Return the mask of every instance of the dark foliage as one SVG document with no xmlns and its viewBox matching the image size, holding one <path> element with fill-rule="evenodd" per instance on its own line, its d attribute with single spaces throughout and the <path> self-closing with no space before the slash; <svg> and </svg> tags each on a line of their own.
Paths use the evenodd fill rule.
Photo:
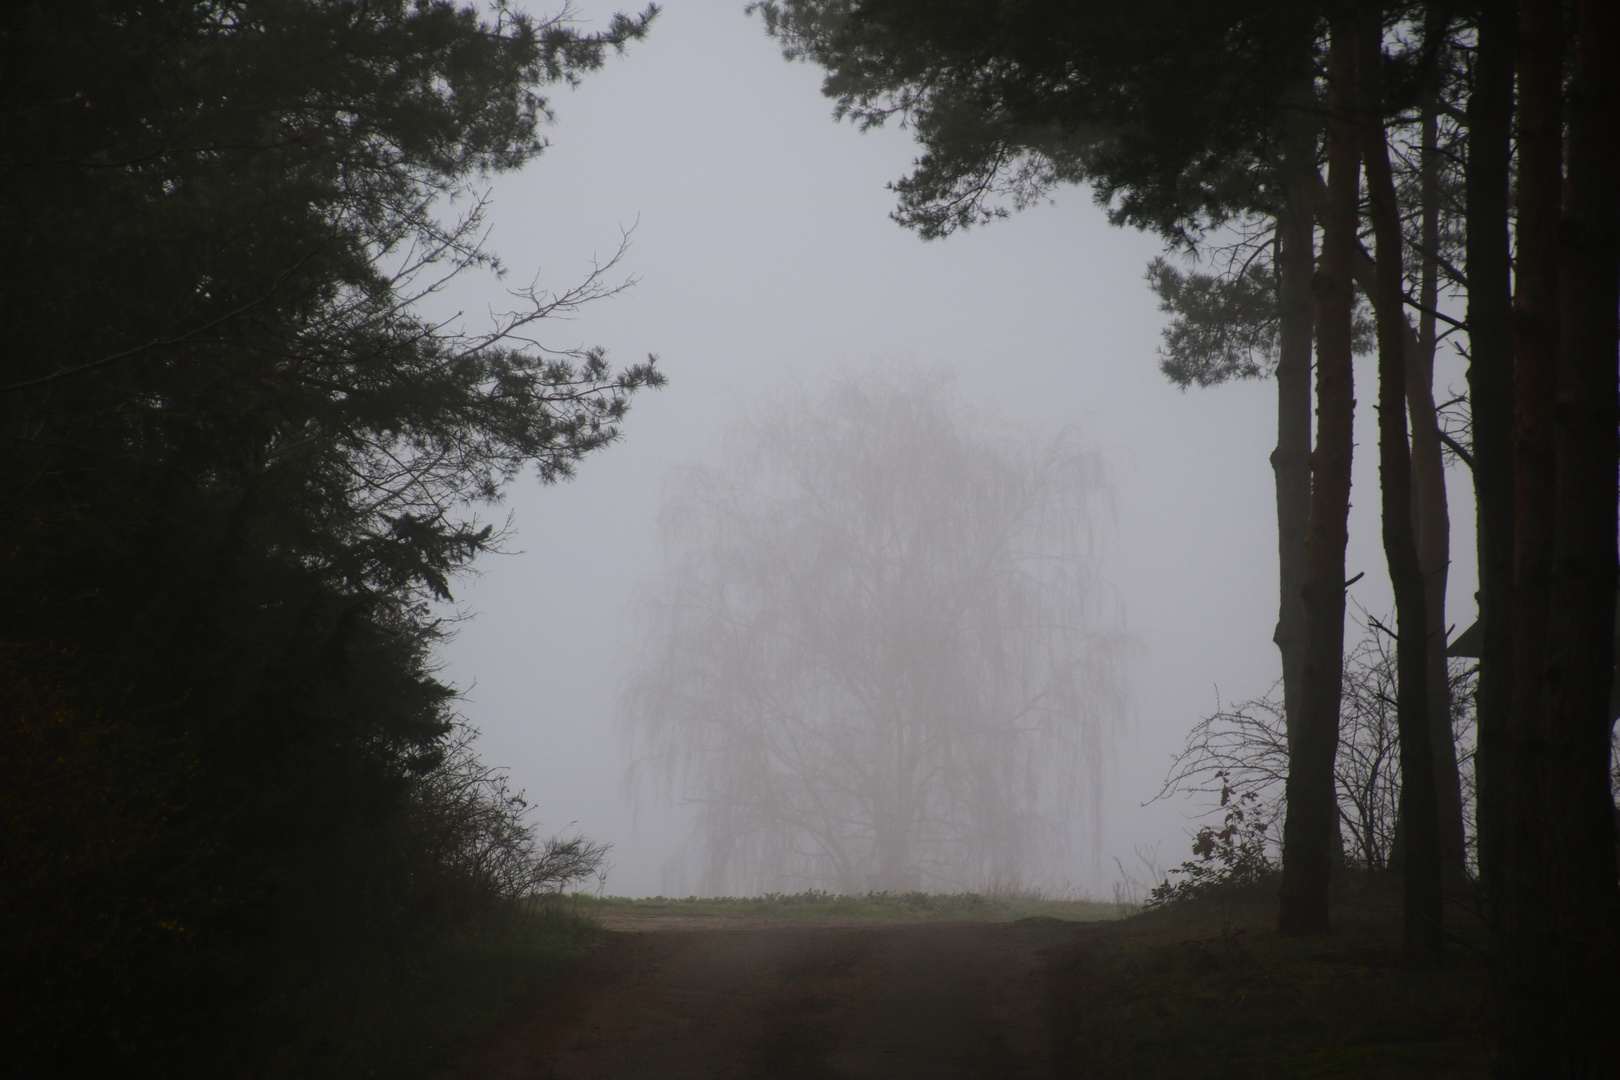
<svg viewBox="0 0 1620 1080">
<path fill-rule="evenodd" d="M 1297 76 L 1300 54 L 1311 50 L 1313 13 L 1306 7 L 1289 16 L 1271 4 L 1234 0 L 1192 5 L 1170 0 L 1132 6 L 1020 2 L 987 5 L 966 0 L 766 0 L 753 4 L 788 56 L 812 61 L 828 71 L 822 91 L 837 102 L 837 113 L 867 128 L 897 116 L 910 126 L 923 150 L 911 174 L 892 185 L 900 199 L 895 219 L 931 238 L 987 221 L 1039 200 L 1057 184 L 1086 182 L 1114 220 L 1190 243 L 1232 214 L 1278 198 L 1256 166 L 1278 150 L 1274 132 L 1285 90 Z"/>
<path fill-rule="evenodd" d="M 1196 832 L 1192 846 L 1192 858 L 1169 872 L 1180 880 L 1172 881 L 1168 877 L 1150 892 L 1146 906 L 1151 907 L 1192 899 L 1224 890 L 1247 888 L 1274 879 L 1277 867 L 1267 853 L 1270 845 L 1267 833 L 1275 818 L 1262 803 L 1261 793 L 1253 788 L 1239 791 L 1232 786 L 1231 778 L 1226 772 L 1217 772 L 1214 777 L 1219 780 L 1222 820 L 1219 827 L 1205 825 Z"/>
<path fill-rule="evenodd" d="M 524 343 L 525 326 L 608 291 L 600 274 L 567 294 L 518 293 L 519 311 L 477 336 L 427 321 L 412 304 L 462 268 L 499 266 L 482 248 L 476 178 L 533 159 L 549 114 L 540 86 L 577 78 L 644 31 L 652 11 L 593 36 L 498 8 L 486 16 L 442 2 L 97 0 L 9 5 L 0 21 L 0 229 L 8 254 L 0 273 L 7 346 L 0 374 L 0 774 L 0 985 L 16 1062 L 171 1073 L 208 1061 L 217 1076 L 266 972 L 314 925 L 404 935 L 468 912 L 428 902 L 421 869 L 450 865 L 430 852 L 420 820 L 440 814 L 427 781 L 453 768 L 454 690 L 435 677 L 432 649 L 444 632 L 428 604 L 499 534 L 473 513 L 525 468 L 549 482 L 616 436 L 631 393 L 661 379 L 650 364 L 613 372 L 600 352 L 553 354 Z M 465 194 L 473 209 L 447 224 L 440 209 Z"/>
<path fill-rule="evenodd" d="M 1214 386 L 1237 379 L 1270 378 L 1277 369 L 1280 341 L 1279 288 L 1272 265 L 1253 257 L 1220 273 L 1180 269 L 1162 256 L 1150 262 L 1145 277 L 1159 301 L 1159 310 L 1173 318 L 1161 331 L 1160 371 L 1179 388 Z M 1352 326 L 1352 346 L 1358 355 L 1372 350 L 1373 324 L 1365 305 L 1358 305 Z"/>
<path fill-rule="evenodd" d="M 1279 330 L 1276 283 L 1269 267 L 1250 262 L 1228 275 L 1181 271 L 1161 257 L 1150 263 L 1146 277 L 1160 301 L 1160 311 L 1176 316 L 1162 331 L 1161 370 L 1175 385 L 1205 387 L 1236 379 L 1264 378 L 1276 367 Z"/>
</svg>

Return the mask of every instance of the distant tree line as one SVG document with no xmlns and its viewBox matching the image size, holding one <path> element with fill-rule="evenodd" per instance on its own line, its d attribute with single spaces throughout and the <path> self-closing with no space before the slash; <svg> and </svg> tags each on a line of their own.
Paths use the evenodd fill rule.
<svg viewBox="0 0 1620 1080">
<path fill-rule="evenodd" d="M 25 0 L 0 13 L 0 311 L 6 330 L 0 388 L 0 983 L 7 1067 L 66 1075 L 223 1075 L 245 1067 L 253 1017 L 271 977 L 361 935 L 413 941 L 472 923 L 526 893 L 590 872 L 601 851 L 583 840 L 539 841 L 500 775 L 479 763 L 433 655 L 447 628 L 436 613 L 458 572 L 501 539 L 476 513 L 526 470 L 549 483 L 616 438 L 632 394 L 662 380 L 651 362 L 616 370 L 600 351 L 551 353 L 529 344 L 537 321 L 613 291 L 607 267 L 563 295 L 518 289 L 511 313 L 483 332 L 428 319 L 418 304 L 463 269 L 500 267 L 485 248 L 478 178 L 525 165 L 543 150 L 547 86 L 574 82 L 646 30 L 653 10 L 591 35 L 499 5 L 483 13 L 442 0 L 89 0 L 71 5 Z"/>
<path fill-rule="evenodd" d="M 1114 222 L 1156 232 L 1173 251 L 1213 253 L 1236 233 L 1223 270 L 1200 277 L 1157 263 L 1150 279 L 1175 318 L 1166 340 L 1165 371 L 1182 386 L 1270 374 L 1278 387 L 1277 497 L 1280 585 L 1278 629 L 1288 762 L 1279 929 L 1296 935 L 1327 932 L 1329 885 L 1342 852 L 1333 772 L 1340 739 L 1357 304 L 1368 306 L 1376 354 L 1382 535 L 1396 601 L 1396 653 L 1406 957 L 1418 965 L 1440 962 L 1446 886 L 1464 884 L 1462 798 L 1447 706 L 1445 588 L 1450 541 L 1443 472 L 1447 455 L 1466 464 L 1474 482 L 1479 550 L 1478 859 L 1502 1022 L 1499 1063 L 1503 1076 L 1606 1075 L 1614 1058 L 1620 926 L 1609 759 L 1615 626 L 1620 142 L 1620 9 L 1604 0 L 1472 0 L 1462 3 L 1393 3 L 1374 0 L 978 4 L 969 0 L 766 0 L 752 5 L 789 56 L 822 65 L 837 114 L 867 127 L 902 118 L 923 148 L 912 172 L 895 183 L 898 222 L 935 238 L 1030 205 L 1060 183 L 1086 183 Z M 1436 346 L 1448 338 L 1468 357 L 1467 402 L 1436 405 L 1431 379 Z"/>
</svg>

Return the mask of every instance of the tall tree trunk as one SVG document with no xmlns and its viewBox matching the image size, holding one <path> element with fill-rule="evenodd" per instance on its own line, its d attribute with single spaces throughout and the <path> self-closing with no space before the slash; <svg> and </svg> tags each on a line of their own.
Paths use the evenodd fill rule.
<svg viewBox="0 0 1620 1080">
<path fill-rule="evenodd" d="M 1306 541 L 1307 577 L 1302 591 L 1307 637 L 1298 728 L 1287 780 L 1278 931 L 1285 934 L 1327 933 L 1337 805 L 1334 782 L 1342 676 L 1345 573 L 1344 567 L 1353 447 L 1352 262 L 1358 213 L 1359 161 L 1356 125 L 1345 118 L 1353 89 L 1355 46 L 1353 26 L 1340 23 L 1333 27 L 1329 63 L 1329 105 L 1335 114 L 1328 131 L 1328 209 L 1320 268 L 1315 280 L 1317 351 L 1317 434 L 1313 453 L 1310 507 Z"/>
<path fill-rule="evenodd" d="M 1405 827 L 1403 947 L 1407 961 L 1427 966 L 1438 964 L 1443 946 L 1440 844 L 1428 686 L 1429 619 L 1413 521 L 1413 486 L 1407 424 L 1407 347 L 1404 309 L 1402 233 L 1382 114 L 1382 13 L 1377 4 L 1363 8 L 1358 28 L 1357 77 L 1360 124 L 1367 179 L 1369 209 L 1376 243 L 1379 444 L 1383 542 L 1397 609 L 1397 723 L 1400 740 L 1401 785 L 1400 808 Z"/>
<path fill-rule="evenodd" d="M 1314 220 L 1306 189 L 1297 179 L 1286 181 L 1286 204 L 1277 222 L 1279 238 L 1279 350 L 1277 368 L 1277 443 L 1270 460 L 1274 472 L 1279 550 L 1279 613 L 1273 639 L 1281 654 L 1286 728 L 1291 752 L 1300 709 L 1306 637 L 1302 592 L 1306 578 L 1305 540 L 1310 504 L 1311 359 L 1315 312 L 1311 281 L 1315 270 Z M 1314 158 L 1315 133 L 1310 134 L 1308 152 Z"/>
<path fill-rule="evenodd" d="M 1564 1023 L 1555 1006 L 1559 961 L 1541 876 L 1547 852 L 1538 787 L 1541 760 L 1549 748 L 1541 744 L 1538 720 L 1546 677 L 1548 613 L 1555 529 L 1556 481 L 1553 421 L 1558 356 L 1559 224 L 1562 178 L 1562 84 L 1564 49 L 1561 0 L 1525 0 L 1520 6 L 1518 64 L 1518 165 L 1513 333 L 1515 350 L 1512 443 L 1514 454 L 1512 684 L 1507 733 L 1504 873 L 1498 913 L 1497 959 L 1504 1000 L 1500 1066 L 1505 1076 L 1546 1075 L 1558 1066 L 1546 1057 L 1548 1035 Z"/>
<path fill-rule="evenodd" d="M 1503 875 L 1504 809 L 1507 796 L 1507 725 L 1512 683 L 1513 466 L 1510 433 L 1513 404 L 1513 367 L 1509 227 L 1509 186 L 1516 15 L 1513 0 L 1484 0 L 1479 11 L 1472 86 L 1467 107 L 1468 142 L 1465 175 L 1467 314 L 1470 349 L 1468 372 L 1472 432 L 1481 633 L 1479 682 L 1476 691 L 1476 844 L 1487 913 L 1494 915 Z"/>
<path fill-rule="evenodd" d="M 1425 95 L 1421 113 L 1420 222 L 1419 322 L 1415 349 L 1407 351 L 1406 396 L 1411 425 L 1412 510 L 1427 613 L 1426 682 L 1444 884 L 1449 895 L 1461 895 L 1468 886 L 1461 787 L 1455 741 L 1451 727 L 1451 695 L 1446 653 L 1446 608 L 1450 554 L 1450 521 L 1442 445 L 1433 389 L 1433 372 L 1437 347 L 1436 312 L 1438 301 L 1439 196 L 1438 97 L 1432 89 Z M 1444 33 L 1444 27 L 1431 26 L 1430 34 Z"/>
<path fill-rule="evenodd" d="M 1445 489 L 1445 462 L 1440 451 L 1440 423 L 1434 403 L 1434 316 L 1425 313 L 1416 331 L 1406 317 L 1405 295 L 1395 307 L 1380 294 L 1374 258 L 1357 241 L 1351 266 L 1354 282 L 1371 303 L 1376 317 L 1391 311 L 1406 352 L 1406 406 L 1412 418 L 1413 521 L 1417 536 L 1417 560 L 1424 576 L 1424 603 L 1429 614 L 1429 654 L 1425 670 L 1429 710 L 1430 755 L 1434 761 L 1435 798 L 1439 804 L 1442 871 L 1449 890 L 1461 894 L 1468 886 L 1463 818 L 1463 791 L 1452 730 L 1452 692 L 1445 659 L 1445 597 L 1453 529 Z M 1427 252 L 1439 247 L 1439 185 L 1425 186 L 1424 223 Z M 1317 218 L 1327 220 L 1327 188 L 1314 170 L 1303 182 Z M 1432 256 L 1424 265 L 1421 307 L 1433 314 L 1439 286 Z M 1388 856 L 1393 867 L 1406 861 L 1406 818 L 1396 813 L 1395 832 Z M 1434 117 L 1430 115 L 1426 138 L 1434 134 Z"/>
<path fill-rule="evenodd" d="M 1413 517 L 1418 536 L 1420 566 L 1424 573 L 1431 642 L 1427 671 L 1429 694 L 1429 722 L 1442 829 L 1443 869 L 1459 892 L 1466 884 L 1465 845 L 1460 776 L 1450 722 L 1450 691 L 1444 646 L 1445 630 L 1444 617 L 1449 561 L 1449 518 L 1437 414 L 1432 390 L 1435 343 L 1433 314 L 1422 316 L 1422 329 L 1414 331 L 1404 312 L 1404 296 L 1395 316 L 1407 358 L 1407 404 L 1412 417 Z M 1379 296 L 1374 259 L 1357 243 L 1353 255 L 1352 276 L 1381 318 L 1390 305 Z M 1318 218 L 1326 219 L 1328 198 L 1319 174 L 1313 173 L 1306 181 Z M 1405 861 L 1405 819 L 1398 816 L 1390 853 L 1392 866 Z M 1428 288 L 1421 306 L 1433 313 L 1438 290 L 1432 258 L 1426 264 Z M 1424 218 L 1430 252 L 1437 247 L 1438 206 L 1427 206 Z M 1429 203 L 1438 203 L 1436 185 L 1427 188 Z M 1503 321 L 1503 342 L 1509 336 Z"/>
<path fill-rule="evenodd" d="M 1518 791 L 1530 801 L 1514 808 L 1506 951 L 1511 960 L 1501 1058 L 1506 1075 L 1583 1077 L 1613 1074 L 1617 1044 L 1614 1014 L 1620 922 L 1609 770 L 1609 695 L 1613 666 L 1619 387 L 1617 383 L 1617 305 L 1620 301 L 1620 146 L 1620 89 L 1615 74 L 1619 19 L 1612 3 L 1580 3 L 1575 72 L 1569 95 L 1567 200 L 1552 230 L 1546 218 L 1560 209 L 1544 191 L 1533 204 L 1534 270 L 1544 275 L 1548 231 L 1555 237 L 1557 296 L 1551 296 L 1546 279 L 1526 282 L 1527 347 L 1521 352 L 1521 430 L 1534 449 L 1522 472 L 1520 514 L 1550 512 L 1551 524 L 1520 521 L 1520 581 L 1524 634 L 1513 643 L 1528 650 L 1543 635 L 1540 656 L 1517 657 L 1516 674 L 1537 683 L 1515 688 L 1513 723 L 1525 751 Z M 1521 133 L 1521 185 L 1539 188 L 1555 179 L 1557 100 L 1546 97 L 1558 90 L 1564 51 L 1555 18 L 1560 4 L 1527 13 Z M 1556 302 L 1557 334 L 1542 332 L 1551 301 Z M 1527 609 L 1545 595 L 1545 616 Z M 1557 373 L 1543 371 L 1553 349 Z"/>
</svg>

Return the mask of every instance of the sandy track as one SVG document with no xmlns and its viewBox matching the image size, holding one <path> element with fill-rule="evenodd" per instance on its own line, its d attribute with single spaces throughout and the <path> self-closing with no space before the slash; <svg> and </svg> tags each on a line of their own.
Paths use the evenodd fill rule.
<svg viewBox="0 0 1620 1080">
<path fill-rule="evenodd" d="M 465 1080 L 697 1080 L 822 1080 L 826 1078 L 1041 1078 L 1049 1076 L 1051 1040 L 1046 1017 L 1046 963 L 1090 931 L 1086 925 L 1043 920 L 1009 924 L 722 918 L 684 916 L 611 919 L 611 940 L 573 979 L 524 1004 L 478 1059 L 462 1074 Z"/>
</svg>

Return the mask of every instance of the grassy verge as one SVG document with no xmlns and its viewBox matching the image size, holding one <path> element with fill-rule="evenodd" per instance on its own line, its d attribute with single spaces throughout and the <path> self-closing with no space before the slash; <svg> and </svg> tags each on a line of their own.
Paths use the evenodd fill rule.
<svg viewBox="0 0 1620 1080">
<path fill-rule="evenodd" d="M 1396 882 L 1351 882 L 1334 908 L 1334 933 L 1324 938 L 1280 938 L 1275 932 L 1275 885 L 1206 898 L 1146 912 L 1091 934 L 1055 959 L 1050 993 L 1062 1075 L 1145 1078 L 1164 1077 L 1322 1078 L 1339 1077 L 1483 1077 L 1490 1074 L 1490 1034 L 1477 929 L 1462 912 L 1448 913 L 1457 932 L 1440 971 L 1413 971 L 1400 962 L 1399 892 Z"/>
<path fill-rule="evenodd" d="M 477 1037 L 501 1019 L 514 998 L 546 981 L 561 977 L 600 937 L 595 924 L 568 906 L 553 905 L 458 940 L 429 943 L 378 943 L 332 952 L 316 963 L 278 973 L 277 983 L 287 989 L 273 994 L 260 1022 L 260 1049 L 254 1056 L 253 1076 L 259 1080 L 385 1077 L 395 1080 L 428 1080 L 446 1075 L 472 1046 Z"/>
<path fill-rule="evenodd" d="M 572 898 L 581 915 L 623 914 L 649 916 L 667 915 L 893 919 L 898 920 L 960 920 L 1009 921 L 1033 917 L 1091 921 L 1119 918 L 1124 912 L 1115 904 L 1082 899 L 1055 898 L 1039 893 L 980 894 L 976 893 L 934 894 L 918 892 L 897 893 L 837 894 L 813 891 L 796 894 L 768 894 L 757 897 L 732 897 L 640 898 L 580 896 Z"/>
</svg>

